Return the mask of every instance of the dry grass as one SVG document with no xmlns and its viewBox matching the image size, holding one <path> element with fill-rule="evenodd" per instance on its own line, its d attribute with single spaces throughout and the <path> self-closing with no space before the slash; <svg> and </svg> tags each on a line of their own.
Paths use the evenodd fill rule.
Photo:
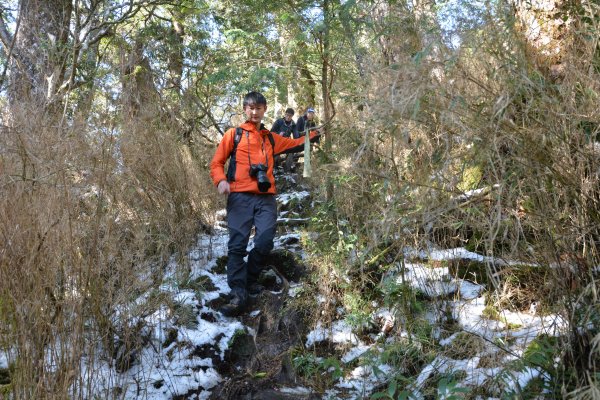
<svg viewBox="0 0 600 400">
<path fill-rule="evenodd" d="M 334 180 L 336 215 L 331 218 L 344 226 L 341 230 L 359 235 L 353 251 L 367 261 L 377 254 L 383 244 L 399 249 L 409 246 L 426 249 L 432 243 L 440 247 L 462 246 L 502 260 L 516 260 L 537 265 L 536 269 L 516 267 L 512 270 L 491 266 L 487 279 L 499 302 L 518 309 L 527 308 L 536 297 L 543 296 L 550 309 L 564 315 L 574 332 L 562 338 L 561 345 L 569 355 L 566 360 L 569 376 L 556 377 L 566 388 L 589 387 L 589 374 L 596 373 L 600 357 L 591 339 L 600 331 L 597 309 L 598 276 L 594 269 L 599 264 L 600 210 L 600 117 L 597 105 L 600 88 L 596 43 L 598 31 L 582 22 L 566 38 L 560 74 L 556 75 L 546 59 L 536 57 L 507 20 L 504 24 L 491 20 L 489 25 L 465 39 L 460 54 L 442 54 L 439 59 L 425 57 L 417 58 L 402 46 L 410 40 L 401 26 L 395 37 L 387 26 L 388 43 L 397 43 L 395 65 L 371 63 L 370 78 L 363 88 L 361 121 L 356 124 L 354 108 L 338 106 L 339 130 L 331 138 L 342 162 L 324 165 L 325 178 Z M 480 194 L 465 197 L 465 190 L 480 189 Z M 433 78 L 441 63 L 444 67 L 444 76 Z M 347 270 L 358 268 L 349 256 Z M 590 335 L 578 333 L 583 327 Z"/>
<path fill-rule="evenodd" d="M 136 347 L 142 344 L 141 325 L 132 322 L 150 313 L 160 305 L 149 302 L 133 308 L 131 301 L 163 279 L 167 259 L 173 254 L 183 254 L 201 225 L 212 200 L 205 192 L 212 189 L 191 158 L 189 150 L 180 144 L 172 127 L 164 125 L 156 116 L 144 118 L 140 115 L 130 120 L 125 130 L 105 113 L 106 124 L 95 128 L 90 125 L 61 125 L 59 119 L 51 119 L 22 108 L 22 114 L 14 113 L 2 137 L 2 174 L 0 178 L 0 236 L 3 244 L 0 256 L 0 349 L 8 353 L 11 365 L 10 388 L 13 397 L 37 399 L 80 398 L 93 387 L 95 375 L 82 376 L 79 366 L 84 361 L 91 370 L 96 359 L 112 360 L 118 368 L 125 369 L 131 360 Z"/>
</svg>

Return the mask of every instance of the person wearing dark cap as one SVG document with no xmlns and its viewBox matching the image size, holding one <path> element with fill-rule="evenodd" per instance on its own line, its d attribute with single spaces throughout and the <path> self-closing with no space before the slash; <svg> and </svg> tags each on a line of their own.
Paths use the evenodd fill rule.
<svg viewBox="0 0 600 400">
<path fill-rule="evenodd" d="M 296 129 L 299 137 L 304 136 L 306 132 L 317 126 L 315 119 L 314 121 L 315 114 L 315 110 L 312 108 L 308 108 L 303 116 L 299 117 L 296 123 Z"/>
</svg>

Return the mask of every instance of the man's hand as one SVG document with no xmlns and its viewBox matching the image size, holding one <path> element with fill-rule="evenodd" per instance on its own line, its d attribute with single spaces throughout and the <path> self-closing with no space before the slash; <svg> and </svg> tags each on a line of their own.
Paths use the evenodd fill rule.
<svg viewBox="0 0 600 400">
<path fill-rule="evenodd" d="M 217 187 L 218 193 L 221 194 L 229 194 L 230 192 L 230 184 L 225 180 L 221 180 L 223 181 L 220 181 Z"/>
</svg>

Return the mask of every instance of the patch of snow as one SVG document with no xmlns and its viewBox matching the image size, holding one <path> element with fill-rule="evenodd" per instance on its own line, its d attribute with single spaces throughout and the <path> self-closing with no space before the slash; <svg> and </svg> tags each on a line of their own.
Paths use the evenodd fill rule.
<svg viewBox="0 0 600 400">
<path fill-rule="evenodd" d="M 476 261 L 485 262 L 487 257 L 481 255 L 467 250 L 464 248 L 456 248 L 452 249 L 438 250 L 432 251 L 428 255 L 429 260 L 441 261 L 445 260 L 462 259 L 467 259 Z"/>
<path fill-rule="evenodd" d="M 384 364 L 375 367 L 369 366 L 360 366 L 356 368 L 346 377 L 341 378 L 335 386 L 339 388 L 348 389 L 358 396 L 353 398 L 362 398 L 363 393 L 370 393 L 380 384 L 387 381 L 388 377 L 393 374 L 395 370 L 391 366 Z"/>
<path fill-rule="evenodd" d="M 359 357 L 371 349 L 372 345 L 358 345 L 349 350 L 341 359 L 342 363 L 347 363 L 351 362 Z"/>
<path fill-rule="evenodd" d="M 522 390 L 528 385 L 530 381 L 539 377 L 543 375 L 541 371 L 537 368 L 530 367 L 526 367 L 520 371 L 511 371 L 503 375 L 503 380 L 507 387 L 508 388 L 517 388 Z"/>
<path fill-rule="evenodd" d="M 420 291 L 431 298 L 446 296 L 456 292 L 458 289 L 458 284 L 449 275 L 449 271 L 447 267 L 432 268 L 422 264 L 406 264 L 404 274 L 399 274 L 395 281 L 400 284 L 407 283 L 412 287 Z"/>
<path fill-rule="evenodd" d="M 226 209 L 222 209 L 215 212 L 215 216 L 220 218 L 222 219 L 226 218 L 227 214 L 227 213 Z"/>
<path fill-rule="evenodd" d="M 324 328 L 319 320 L 317 327 L 307 335 L 306 346 L 310 347 L 319 342 L 325 341 L 329 341 L 333 343 L 344 344 L 348 344 L 348 343 L 356 345 L 360 343 L 359 339 L 352 331 L 350 326 L 343 320 L 339 320 L 334 322 L 330 328 Z"/>
<path fill-rule="evenodd" d="M 297 386 L 299 387 L 291 388 L 283 387 L 279 389 L 280 392 L 285 394 L 301 396 L 304 395 L 309 395 L 313 393 L 311 389 L 303 387 Z"/>
<path fill-rule="evenodd" d="M 484 286 L 477 284 L 464 280 L 460 280 L 460 287 L 459 291 L 462 299 L 469 300 L 478 298 L 484 290 Z"/>
<path fill-rule="evenodd" d="M 455 338 L 461 333 L 459 332 L 455 332 L 450 336 L 446 338 L 439 341 L 439 344 L 442 346 L 446 346 L 452 343 Z"/>
<path fill-rule="evenodd" d="M 309 197 L 310 193 L 307 191 L 302 191 L 300 192 L 294 192 L 278 194 L 276 197 L 277 200 L 280 204 L 285 205 L 289 204 L 292 200 L 296 200 L 300 201 L 305 199 Z"/>
<path fill-rule="evenodd" d="M 198 301 L 194 292 L 190 290 L 186 290 L 178 293 L 174 295 L 173 300 L 173 301 L 182 305 L 197 305 Z"/>
<path fill-rule="evenodd" d="M 303 285 L 302 283 L 298 283 L 290 282 L 288 291 L 288 295 L 293 298 L 297 296 L 299 292 L 303 289 Z"/>
<path fill-rule="evenodd" d="M 227 278 L 226 274 L 217 274 L 207 271 L 201 271 L 201 275 L 209 277 L 213 285 L 217 288 L 218 292 L 226 294 L 230 293 L 230 289 L 227 282 Z"/>
</svg>

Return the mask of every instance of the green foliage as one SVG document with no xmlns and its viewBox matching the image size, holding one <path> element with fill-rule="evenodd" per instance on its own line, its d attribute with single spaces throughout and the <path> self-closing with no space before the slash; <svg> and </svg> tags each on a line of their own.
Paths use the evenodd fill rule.
<svg viewBox="0 0 600 400">
<path fill-rule="evenodd" d="M 385 279 L 382 283 L 382 287 L 381 289 L 384 296 L 384 304 L 391 309 L 401 309 L 406 315 L 404 316 L 419 315 L 425 308 L 422 299 L 418 296 L 418 292 L 411 286 L 409 284 L 400 282 L 397 279 L 394 278 L 390 279 Z"/>
<path fill-rule="evenodd" d="M 428 347 L 428 341 L 399 339 L 393 343 L 384 346 L 382 352 L 377 356 L 382 363 L 396 367 L 397 370 L 402 371 L 407 375 L 411 376 L 419 373 L 421 367 L 433 359 L 433 354 Z"/>
<path fill-rule="evenodd" d="M 533 339 L 524 352 L 522 361 L 527 365 L 538 367 L 551 374 L 555 374 L 557 369 L 555 358 L 559 356 L 560 350 L 560 340 L 556 337 L 545 335 L 541 335 Z"/>
<path fill-rule="evenodd" d="M 448 377 L 443 377 L 438 381 L 437 394 L 437 398 L 447 400 L 461 400 L 465 398 L 470 391 L 464 387 L 460 387 L 458 382 Z"/>
<path fill-rule="evenodd" d="M 407 379 L 400 375 L 392 379 L 387 387 L 384 391 L 379 391 L 372 394 L 369 398 L 371 400 L 383 399 L 400 400 L 415 400 L 419 398 L 411 392 L 407 390 L 401 390 L 402 387 L 408 386 L 409 382 Z"/>
<path fill-rule="evenodd" d="M 174 323 L 179 326 L 183 326 L 190 329 L 194 329 L 197 328 L 199 323 L 196 308 L 194 305 L 175 302 L 173 306 L 173 312 L 175 319 Z"/>
</svg>

